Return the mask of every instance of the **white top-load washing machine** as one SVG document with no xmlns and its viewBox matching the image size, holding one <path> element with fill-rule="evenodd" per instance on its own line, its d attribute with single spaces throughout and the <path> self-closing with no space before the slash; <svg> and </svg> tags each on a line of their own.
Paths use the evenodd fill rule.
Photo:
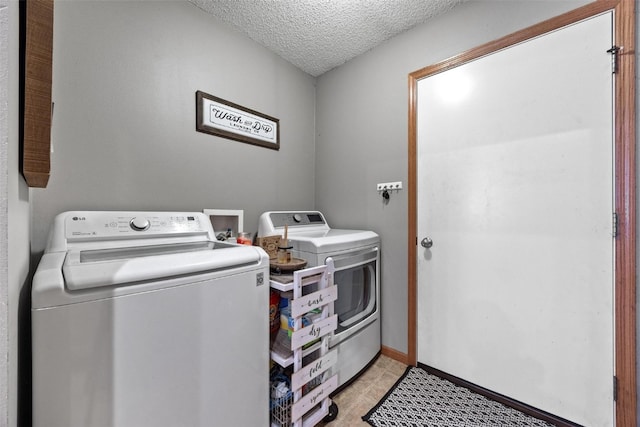
<svg viewBox="0 0 640 427">
<path fill-rule="evenodd" d="M 67 212 L 56 216 L 48 244 L 34 277 L 32 292 L 32 337 L 33 427 L 84 427 L 267 426 L 269 422 L 269 385 L 268 256 L 261 248 L 217 242 L 209 218 L 201 213 L 164 212 Z"/>
<path fill-rule="evenodd" d="M 307 261 L 309 266 L 323 265 L 329 257 L 333 259 L 335 268 L 334 281 L 338 288 L 338 297 L 334 304 L 334 311 L 338 316 L 338 327 L 330 340 L 330 348 L 338 347 L 337 369 L 339 376 L 339 385 L 345 384 L 366 367 L 377 355 L 381 350 L 380 327 L 380 276 L 379 272 L 380 250 L 380 238 L 375 232 L 362 230 L 334 229 L 330 228 L 323 214 L 317 211 L 273 211 L 263 213 L 259 219 L 258 238 L 277 235 L 283 236 L 286 225 L 288 240 L 293 256 Z"/>
</svg>

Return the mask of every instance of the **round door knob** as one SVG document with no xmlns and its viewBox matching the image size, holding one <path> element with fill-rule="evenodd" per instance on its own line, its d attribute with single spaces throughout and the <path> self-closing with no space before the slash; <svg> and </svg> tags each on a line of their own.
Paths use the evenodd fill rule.
<svg viewBox="0 0 640 427">
<path fill-rule="evenodd" d="M 428 237 L 426 237 L 421 240 L 421 246 L 428 249 L 432 247 L 433 245 L 433 241 Z"/>
</svg>

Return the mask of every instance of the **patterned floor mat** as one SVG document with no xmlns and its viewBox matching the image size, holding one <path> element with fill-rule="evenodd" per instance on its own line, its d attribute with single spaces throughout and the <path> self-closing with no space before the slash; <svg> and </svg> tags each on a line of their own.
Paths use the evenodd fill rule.
<svg viewBox="0 0 640 427">
<path fill-rule="evenodd" d="M 431 374 L 420 368 L 410 367 L 379 403 L 365 415 L 362 419 L 375 427 L 482 427 L 489 426 L 504 427 L 508 426 L 529 427 L 553 427 L 553 425 L 525 414 Z"/>
</svg>

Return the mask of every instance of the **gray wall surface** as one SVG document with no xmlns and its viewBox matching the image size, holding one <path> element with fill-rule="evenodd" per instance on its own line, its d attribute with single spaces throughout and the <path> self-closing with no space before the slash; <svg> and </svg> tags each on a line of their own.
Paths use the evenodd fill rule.
<svg viewBox="0 0 640 427">
<path fill-rule="evenodd" d="M 256 231 L 259 213 L 275 209 L 308 209 L 314 207 L 314 165 L 315 79 L 239 33 L 233 31 L 189 2 L 149 1 L 60 1 L 55 3 L 53 72 L 53 103 L 51 176 L 47 189 L 32 189 L 32 252 L 42 253 L 54 215 L 67 210 L 158 210 L 201 211 L 205 208 L 226 209 L 244 209 L 245 231 Z M 238 142 L 195 131 L 195 93 L 197 89 L 279 119 L 281 131 L 279 151 Z"/>
<path fill-rule="evenodd" d="M 325 213 L 328 221 L 335 228 L 369 228 L 380 234 L 382 243 L 382 307 L 382 344 L 402 352 L 407 352 L 407 249 L 408 105 L 408 74 L 480 45 L 573 9 L 588 2 L 548 1 L 540 2 L 470 1 L 459 6 L 449 12 L 392 39 L 386 43 L 319 77 L 317 85 L 316 142 L 316 208 Z M 390 202 L 386 205 L 376 190 L 376 183 L 402 181 L 405 189 L 391 194 Z"/>
</svg>

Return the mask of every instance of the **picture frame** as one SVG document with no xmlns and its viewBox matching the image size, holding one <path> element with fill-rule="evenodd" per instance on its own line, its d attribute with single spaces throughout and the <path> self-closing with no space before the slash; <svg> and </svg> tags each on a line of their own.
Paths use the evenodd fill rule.
<svg viewBox="0 0 640 427">
<path fill-rule="evenodd" d="M 279 119 L 267 115 L 201 91 L 196 91 L 196 131 L 205 133 L 233 140 L 276 150 L 280 149 L 280 134 Z"/>
</svg>

